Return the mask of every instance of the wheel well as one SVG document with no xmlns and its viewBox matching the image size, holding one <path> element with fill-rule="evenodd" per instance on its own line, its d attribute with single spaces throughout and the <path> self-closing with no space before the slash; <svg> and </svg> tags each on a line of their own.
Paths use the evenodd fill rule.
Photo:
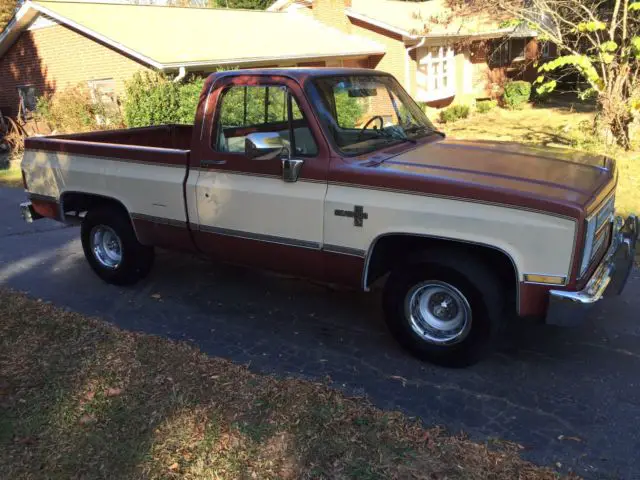
<svg viewBox="0 0 640 480">
<path fill-rule="evenodd" d="M 99 207 L 110 206 L 119 210 L 125 213 L 129 216 L 129 213 L 124 205 L 119 201 L 110 197 L 94 194 L 79 192 L 64 192 L 61 197 L 61 201 L 62 207 L 65 217 L 71 216 L 71 212 L 76 217 L 80 217 L 82 214 Z"/>
<path fill-rule="evenodd" d="M 413 255 L 421 251 L 447 250 L 447 252 L 458 251 L 472 255 L 491 267 L 492 271 L 496 273 L 502 281 L 505 287 L 515 301 L 518 285 L 518 273 L 514 262 L 508 254 L 496 248 L 489 246 L 448 239 L 444 239 L 411 235 L 388 235 L 380 238 L 376 241 L 370 254 L 365 269 L 364 286 L 368 287 L 386 275 L 397 265 L 407 260 Z"/>
</svg>

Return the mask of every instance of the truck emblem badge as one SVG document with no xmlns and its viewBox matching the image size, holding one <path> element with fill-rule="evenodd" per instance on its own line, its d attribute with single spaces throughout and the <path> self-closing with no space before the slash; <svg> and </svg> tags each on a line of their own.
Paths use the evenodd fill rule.
<svg viewBox="0 0 640 480">
<path fill-rule="evenodd" d="M 359 227 L 363 227 L 364 220 L 368 219 L 368 213 L 364 212 L 363 206 L 356 205 L 354 208 L 354 211 L 341 210 L 337 209 L 334 213 L 336 216 L 352 218 L 354 219 L 354 226 Z"/>
</svg>

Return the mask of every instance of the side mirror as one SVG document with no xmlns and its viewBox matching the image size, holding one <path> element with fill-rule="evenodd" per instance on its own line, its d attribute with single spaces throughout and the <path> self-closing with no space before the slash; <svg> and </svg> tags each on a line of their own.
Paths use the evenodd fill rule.
<svg viewBox="0 0 640 480">
<path fill-rule="evenodd" d="M 278 133 L 272 132 L 260 132 L 247 135 L 245 142 L 245 153 L 251 160 L 270 160 L 281 157 L 286 148 L 285 143 Z"/>
</svg>

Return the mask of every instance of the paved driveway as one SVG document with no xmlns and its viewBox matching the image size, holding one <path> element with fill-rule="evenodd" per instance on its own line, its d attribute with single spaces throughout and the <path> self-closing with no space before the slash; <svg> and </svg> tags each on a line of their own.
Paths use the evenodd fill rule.
<svg viewBox="0 0 640 480">
<path fill-rule="evenodd" d="M 209 263 L 193 257 L 160 252 L 151 278 L 131 289 L 120 289 L 100 282 L 84 261 L 77 228 L 67 228 L 45 220 L 30 225 L 22 224 L 16 207 L 25 195 L 20 190 L 0 189 L 0 283 L 84 313 L 97 315 L 121 327 L 191 341 L 207 353 L 245 363 L 257 371 L 300 376 L 319 380 L 328 378 L 351 394 L 366 395 L 381 408 L 398 409 L 423 419 L 426 424 L 440 424 L 455 432 L 464 431 L 479 440 L 498 437 L 522 443 L 525 457 L 544 465 L 562 464 L 562 471 L 571 468 L 590 478 L 640 478 L 640 379 L 640 274 L 635 271 L 624 297 L 600 305 L 587 324 L 572 330 L 519 323 L 512 331 L 509 345 L 481 364 L 467 370 L 448 370 L 417 362 L 398 348 L 384 329 L 376 295 L 336 291 L 302 281 Z"/>
</svg>

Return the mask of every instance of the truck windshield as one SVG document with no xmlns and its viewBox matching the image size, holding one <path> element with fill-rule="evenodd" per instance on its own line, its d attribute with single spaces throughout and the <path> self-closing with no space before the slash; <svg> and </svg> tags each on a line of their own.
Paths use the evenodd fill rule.
<svg viewBox="0 0 640 480">
<path fill-rule="evenodd" d="M 322 121 L 337 147 L 346 155 L 358 155 L 384 148 L 396 143 L 407 142 L 415 143 L 416 139 L 436 132 L 435 128 L 417 104 L 410 98 L 393 77 L 382 75 L 361 75 L 357 76 L 342 76 L 320 77 L 313 81 L 320 98 L 320 103 L 317 107 Z"/>
</svg>

